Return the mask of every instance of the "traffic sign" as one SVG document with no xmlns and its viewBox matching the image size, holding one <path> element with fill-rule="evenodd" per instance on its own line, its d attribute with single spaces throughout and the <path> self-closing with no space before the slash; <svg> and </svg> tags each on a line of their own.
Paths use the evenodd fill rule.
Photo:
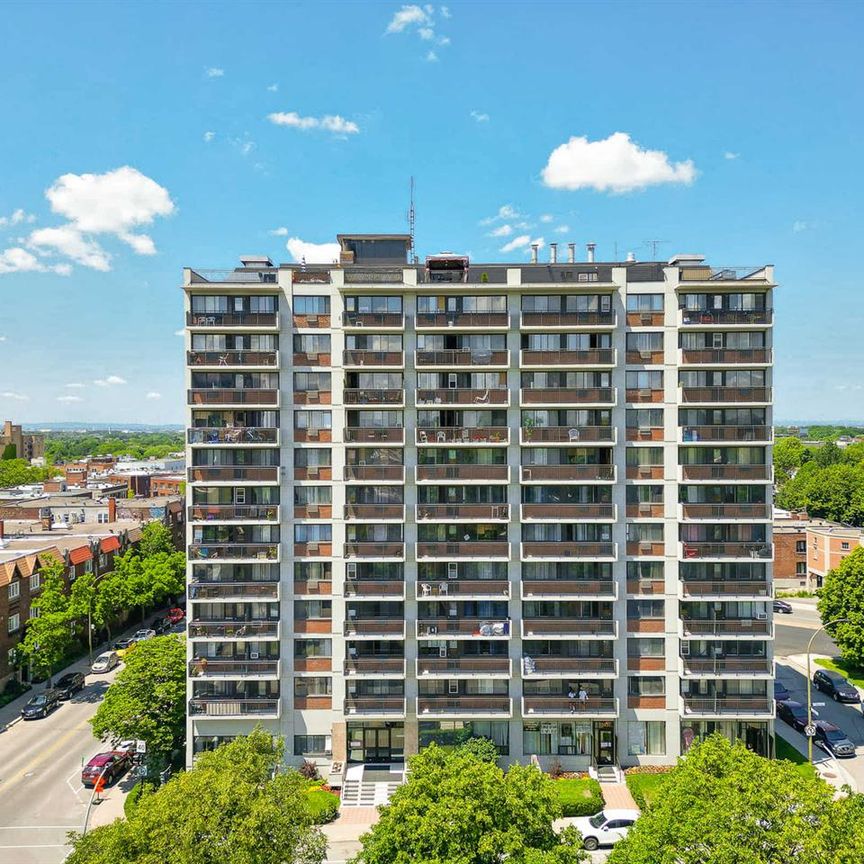
<svg viewBox="0 0 864 864">
<path fill-rule="evenodd" d="M 816 727 L 812 724 L 808 724 L 804 729 L 804 734 L 808 737 L 814 737 L 816 733 Z"/>
</svg>

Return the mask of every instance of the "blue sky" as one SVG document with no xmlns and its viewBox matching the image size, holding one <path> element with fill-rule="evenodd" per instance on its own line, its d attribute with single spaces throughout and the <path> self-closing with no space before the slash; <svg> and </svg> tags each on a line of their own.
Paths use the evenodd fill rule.
<svg viewBox="0 0 864 864">
<path fill-rule="evenodd" d="M 776 416 L 780 419 L 864 419 L 864 365 L 860 263 L 862 227 L 862 5 L 853 3 L 462 3 L 418 7 L 393 3 L 6 3 L 4 52 L 0 53 L 0 178 L 0 416 L 35 421 L 182 422 L 181 266 L 232 267 L 240 253 L 265 253 L 280 261 L 293 260 L 285 243 L 331 243 L 338 231 L 404 231 L 410 174 L 416 175 L 418 253 L 455 249 L 484 260 L 524 260 L 528 240 L 596 242 L 600 260 L 632 251 L 642 260 L 652 255 L 644 240 L 660 239 L 658 258 L 682 251 L 703 253 L 717 265 L 776 264 Z"/>
</svg>

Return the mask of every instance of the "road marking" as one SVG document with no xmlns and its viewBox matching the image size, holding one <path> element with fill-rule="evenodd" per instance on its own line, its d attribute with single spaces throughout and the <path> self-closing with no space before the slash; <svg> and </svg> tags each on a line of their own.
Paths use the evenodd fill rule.
<svg viewBox="0 0 864 864">
<path fill-rule="evenodd" d="M 59 737 L 47 748 L 41 751 L 40 755 L 33 759 L 17 777 L 12 777 L 3 787 L 4 795 L 9 793 L 7 791 L 28 777 L 27 771 L 36 768 L 48 760 L 54 753 L 60 749 L 73 737 L 86 727 L 86 723 L 70 730 L 63 735 Z"/>
</svg>

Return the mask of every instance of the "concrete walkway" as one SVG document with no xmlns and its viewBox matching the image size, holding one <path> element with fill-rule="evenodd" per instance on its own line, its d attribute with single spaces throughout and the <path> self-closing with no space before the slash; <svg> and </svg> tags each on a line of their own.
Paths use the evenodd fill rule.
<svg viewBox="0 0 864 864">
<path fill-rule="evenodd" d="M 333 822 L 321 826 L 321 830 L 327 840 L 327 855 L 325 862 L 332 864 L 341 864 L 353 857 L 361 850 L 360 837 L 378 821 L 379 815 L 377 808 L 363 807 L 349 807 L 341 810 L 338 816 Z"/>
<path fill-rule="evenodd" d="M 601 790 L 606 806 L 611 809 L 631 809 L 638 810 L 640 809 L 630 793 L 626 783 L 600 783 Z"/>
</svg>

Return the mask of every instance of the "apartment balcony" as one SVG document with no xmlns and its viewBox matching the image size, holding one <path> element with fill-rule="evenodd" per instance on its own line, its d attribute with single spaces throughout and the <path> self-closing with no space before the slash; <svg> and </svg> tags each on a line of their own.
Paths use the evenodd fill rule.
<svg viewBox="0 0 864 864">
<path fill-rule="evenodd" d="M 387 443 L 404 444 L 405 438 L 405 429 L 395 427 L 379 428 L 373 427 L 345 427 L 343 431 L 345 443 Z"/>
<path fill-rule="evenodd" d="M 303 329 L 331 329 L 331 317 L 329 314 L 309 315 L 302 315 L 294 314 L 292 317 L 292 325 L 294 329 L 302 330 Z"/>
<path fill-rule="evenodd" d="M 400 369 L 405 367 L 404 352 L 398 351 L 380 351 L 349 349 L 343 351 L 343 366 L 348 369 L 355 368 L 395 368 Z"/>
<path fill-rule="evenodd" d="M 626 546 L 626 552 L 627 556 L 635 557 L 646 556 L 663 556 L 665 553 L 665 542 L 639 541 L 627 541 Z"/>
<path fill-rule="evenodd" d="M 773 560 L 773 546 L 769 543 L 757 541 L 737 542 L 689 542 L 680 543 L 679 560 L 702 559 L 715 560 L 738 559 L 750 559 Z"/>
<path fill-rule="evenodd" d="M 615 402 L 615 388 L 609 387 L 593 388 L 520 388 L 520 401 L 522 405 L 594 405 L 613 406 Z"/>
<path fill-rule="evenodd" d="M 187 517 L 189 522 L 231 522 L 250 523 L 273 522 L 278 523 L 280 519 L 278 505 L 237 505 L 233 504 L 213 505 L 192 505 L 187 508 Z"/>
<path fill-rule="evenodd" d="M 294 352 L 293 357 L 293 366 L 298 367 L 331 367 L 331 353 Z"/>
<path fill-rule="evenodd" d="M 234 679 L 257 680 L 280 680 L 280 659 L 254 660 L 241 659 L 233 660 L 216 660 L 208 658 L 206 660 L 196 659 L 188 661 L 188 677 L 205 680 L 227 680 Z"/>
<path fill-rule="evenodd" d="M 691 310 L 681 309 L 680 314 L 680 327 L 712 328 L 717 326 L 768 327 L 772 325 L 773 319 L 773 310 Z"/>
<path fill-rule="evenodd" d="M 509 483 L 509 466 L 505 464 L 456 463 L 452 464 L 428 464 L 416 466 L 416 482 L 424 482 L 443 483 L 453 481 L 475 481 L 501 483 Z"/>
<path fill-rule="evenodd" d="M 644 464 L 642 465 L 627 465 L 625 471 L 625 477 L 629 480 L 657 480 L 659 481 L 664 479 L 664 465 L 652 465 Z"/>
<path fill-rule="evenodd" d="M 616 521 L 616 508 L 614 504 L 608 503 L 521 503 L 521 522 L 540 521 Z"/>
<path fill-rule="evenodd" d="M 343 708 L 345 716 L 350 717 L 393 718 L 402 718 L 405 714 L 406 701 L 404 696 L 350 696 L 345 698 Z"/>
<path fill-rule="evenodd" d="M 252 351 L 240 350 L 206 351 L 191 350 L 187 352 L 187 366 L 195 368 L 212 368 L 219 369 L 223 368 L 240 367 L 245 369 L 254 367 L 270 369 L 279 366 L 279 355 L 277 351 Z"/>
<path fill-rule="evenodd" d="M 332 405 L 332 391 L 314 390 L 304 391 L 296 390 L 293 393 L 293 405 Z"/>
<path fill-rule="evenodd" d="M 226 581 L 222 582 L 205 582 L 195 581 L 188 585 L 189 599 L 193 601 L 241 602 L 246 601 L 278 601 L 280 597 L 280 583 L 263 581 L 245 582 Z"/>
<path fill-rule="evenodd" d="M 685 599 L 711 599 L 734 600 L 739 599 L 746 600 L 758 598 L 763 599 L 770 599 L 773 595 L 773 587 L 772 583 L 765 581 L 728 580 L 724 581 L 697 581 L 683 580 L 679 583 L 680 589 L 680 598 Z"/>
<path fill-rule="evenodd" d="M 203 388 L 199 389 L 188 389 L 187 394 L 187 405 L 192 406 L 265 406 L 271 407 L 279 405 L 279 391 L 275 389 L 259 389 L 255 388 L 243 389 L 215 388 Z"/>
<path fill-rule="evenodd" d="M 689 638 L 703 636 L 730 637 L 746 637 L 771 638 L 773 634 L 773 626 L 766 613 L 764 618 L 696 619 L 681 619 L 681 633 L 684 638 Z"/>
<path fill-rule="evenodd" d="M 679 442 L 684 443 L 703 442 L 701 443 L 727 442 L 736 444 L 755 443 L 767 443 L 773 441 L 773 429 L 769 426 L 751 426 L 721 425 L 719 426 L 685 426 L 679 427 Z"/>
<path fill-rule="evenodd" d="M 520 367 L 525 368 L 536 367 L 546 369 L 551 367 L 562 368 L 587 366 L 592 367 L 608 367 L 616 365 L 616 350 L 611 348 L 600 348 L 598 349 L 570 350 L 537 350 L 523 349 L 520 353 Z"/>
<path fill-rule="evenodd" d="M 524 445 L 536 445 L 559 444 L 571 445 L 575 443 L 616 443 L 616 428 L 611 426 L 573 427 L 561 426 L 549 427 L 523 426 L 520 430 L 520 443 Z"/>
<path fill-rule="evenodd" d="M 664 351 L 662 350 L 628 350 L 625 355 L 626 363 L 632 365 L 663 365 L 665 358 Z"/>
<path fill-rule="evenodd" d="M 583 559 L 594 560 L 616 560 L 617 556 L 616 544 L 612 542 L 556 541 L 522 541 L 521 546 L 521 561 L 542 559 L 549 560 Z"/>
<path fill-rule="evenodd" d="M 392 560 L 405 561 L 405 542 L 345 542 L 344 547 L 344 559 L 349 560 Z"/>
<path fill-rule="evenodd" d="M 774 665 L 772 660 L 764 657 L 723 657 L 701 658 L 686 656 L 681 656 L 681 662 L 682 676 L 687 677 L 699 678 L 746 677 L 774 677 Z"/>
<path fill-rule="evenodd" d="M 403 389 L 378 389 L 356 388 L 344 388 L 343 393 L 343 404 L 352 406 L 357 405 L 385 405 L 394 407 L 404 405 L 405 398 Z"/>
<path fill-rule="evenodd" d="M 510 508 L 508 503 L 488 504 L 418 504 L 416 510 L 416 518 L 418 522 L 444 522 L 465 521 L 474 522 L 479 521 L 508 522 L 510 517 Z"/>
<path fill-rule="evenodd" d="M 360 678 L 404 678 L 406 671 L 406 662 L 404 658 L 385 656 L 354 656 L 345 660 L 343 669 L 345 677 Z"/>
<path fill-rule="evenodd" d="M 521 595 L 523 599 L 570 600 L 612 600 L 617 599 L 617 583 L 613 580 L 556 579 L 546 580 L 537 580 L 523 579 L 521 583 Z"/>
<path fill-rule="evenodd" d="M 651 389 L 629 388 L 625 392 L 625 399 L 627 403 L 638 404 L 655 404 L 664 402 L 664 391 L 661 389 Z"/>
<path fill-rule="evenodd" d="M 568 463 L 553 465 L 525 465 L 521 467 L 521 482 L 537 483 L 542 482 L 552 482 L 563 483 L 575 480 L 585 482 L 614 482 L 616 473 L 614 464 L 572 464 Z"/>
<path fill-rule="evenodd" d="M 216 328 L 234 328 L 246 330 L 255 330 L 264 329 L 268 330 L 279 329 L 279 317 L 277 313 L 231 312 L 207 312 L 203 313 L 187 312 L 186 319 L 187 327 L 194 330 Z"/>
<path fill-rule="evenodd" d="M 667 698 L 665 694 L 660 695 L 646 695 L 640 696 L 632 695 L 628 695 L 627 706 L 628 708 L 637 710 L 642 709 L 647 709 L 662 710 L 666 708 L 667 702 Z"/>
<path fill-rule="evenodd" d="M 509 444 L 509 427 L 427 427 L 416 429 L 416 443 L 423 446 L 448 445 L 458 444 L 463 445 L 494 444 L 503 445 Z"/>
<path fill-rule="evenodd" d="M 293 508 L 293 515 L 294 519 L 321 519 L 332 520 L 333 510 L 332 504 L 328 503 L 308 503 L 310 504 L 295 505 Z"/>
<path fill-rule="evenodd" d="M 188 638 L 198 640 L 239 641 L 271 641 L 280 639 L 280 621 L 200 621 L 194 620 L 188 623 Z"/>
<path fill-rule="evenodd" d="M 293 622 L 294 635 L 330 635 L 332 631 L 333 623 L 331 618 L 295 618 Z"/>
<path fill-rule="evenodd" d="M 509 678 L 511 674 L 511 660 L 506 656 L 472 656 L 461 657 L 434 657 L 420 656 L 416 662 L 416 677 L 469 678 L 504 677 Z"/>
<path fill-rule="evenodd" d="M 490 717 L 495 718 L 509 718 L 511 714 L 511 699 L 507 696 L 478 695 L 426 696 L 417 696 L 417 715 L 424 719 L 431 718 L 448 718 L 469 716 L 474 719 Z"/>
<path fill-rule="evenodd" d="M 756 481 L 771 482 L 773 478 L 773 470 L 771 464 L 723 464 L 714 463 L 710 464 L 688 464 L 680 466 L 683 481 L 743 481 L 752 482 Z"/>
<path fill-rule="evenodd" d="M 333 547 L 332 542 L 312 542 L 295 542 L 293 545 L 293 551 L 294 557 L 303 558 L 330 558 L 333 554 Z"/>
<path fill-rule="evenodd" d="M 295 695 L 293 698 L 293 708 L 295 711 L 302 710 L 328 710 L 332 709 L 332 695 L 304 695 L 306 696 Z"/>
<path fill-rule="evenodd" d="M 615 312 L 584 311 L 574 312 L 521 312 L 520 329 L 550 329 L 589 328 L 612 329 L 617 325 L 617 317 Z"/>
<path fill-rule="evenodd" d="M 498 406 L 508 406 L 510 401 L 510 394 L 508 389 L 504 388 L 491 389 L 457 388 L 438 388 L 434 389 L 416 389 L 416 406 L 456 405 L 481 406 L 491 405 Z"/>
<path fill-rule="evenodd" d="M 665 581 L 662 579 L 631 579 L 626 581 L 626 591 L 628 595 L 641 596 L 656 596 L 665 594 Z"/>
<path fill-rule="evenodd" d="M 293 663 L 294 671 L 300 673 L 329 673 L 333 671 L 333 658 L 329 656 L 315 656 L 313 657 L 295 657 Z"/>
<path fill-rule="evenodd" d="M 279 429 L 275 428 L 261 427 L 198 427 L 187 429 L 187 440 L 190 445 L 246 445 L 250 444 L 263 445 L 276 445 L 280 443 Z"/>
<path fill-rule="evenodd" d="M 615 719 L 618 715 L 618 699 L 613 697 L 592 697 L 582 700 L 569 698 L 565 695 L 558 696 L 550 695 L 525 695 L 522 700 L 522 711 L 523 717 L 539 716 L 570 719 L 576 716 L 595 719 Z"/>
<path fill-rule="evenodd" d="M 349 481 L 363 481 L 404 483 L 404 466 L 391 464 L 346 464 L 344 470 L 344 480 Z"/>
<path fill-rule="evenodd" d="M 643 442 L 656 441 L 663 441 L 665 436 L 665 431 L 663 427 L 634 427 L 628 426 L 626 429 L 626 441 L 639 441 Z"/>
<path fill-rule="evenodd" d="M 627 634 L 663 634 L 665 631 L 665 620 L 662 618 L 628 618 L 626 622 Z"/>
<path fill-rule="evenodd" d="M 209 696 L 189 699 L 189 715 L 194 718 L 199 717 L 237 718 L 246 717 L 254 717 L 258 719 L 278 719 L 280 715 L 280 699 L 272 699 L 214 697 Z"/>
<path fill-rule="evenodd" d="M 403 599 L 405 595 L 405 584 L 402 580 L 360 579 L 350 578 L 345 581 L 343 591 L 345 596 L 366 599 Z"/>
<path fill-rule="evenodd" d="M 332 582 L 329 580 L 313 580 L 295 580 L 292 586 L 294 595 L 323 596 L 332 596 Z"/>
<path fill-rule="evenodd" d="M 293 441 L 296 443 L 332 443 L 332 430 L 328 428 L 299 428 L 295 427 L 293 430 Z"/>
<path fill-rule="evenodd" d="M 354 618 L 350 617 L 345 620 L 343 627 L 343 633 L 346 638 L 355 639 L 405 639 L 405 618 Z"/>
<path fill-rule="evenodd" d="M 353 330 L 371 328 L 378 330 L 405 330 L 405 316 L 401 313 L 381 313 L 345 311 L 342 315 L 342 328 Z"/>
<path fill-rule="evenodd" d="M 680 505 L 680 518 L 687 520 L 698 520 L 702 519 L 715 520 L 772 520 L 772 506 L 768 503 L 685 503 Z"/>
<path fill-rule="evenodd" d="M 494 313 L 478 312 L 442 312 L 438 313 L 418 313 L 416 317 L 415 326 L 417 330 L 448 330 L 457 329 L 462 330 L 505 331 L 509 329 L 510 320 L 507 312 Z"/>
<path fill-rule="evenodd" d="M 418 600 L 426 600 L 444 597 L 462 599 L 497 599 L 508 598 L 510 594 L 510 584 L 508 580 L 488 579 L 457 579 L 432 581 L 419 579 L 416 585 L 416 595 Z"/>
<path fill-rule="evenodd" d="M 627 670 L 634 672 L 666 672 L 666 661 L 665 656 L 649 656 L 647 657 L 627 657 Z"/>
<path fill-rule="evenodd" d="M 188 548 L 188 556 L 190 561 L 213 561 L 258 562 L 262 560 L 276 562 L 280 560 L 278 543 L 216 543 L 202 542 L 190 544 Z"/>
<path fill-rule="evenodd" d="M 392 521 L 405 522 L 405 504 L 381 504 L 354 503 L 344 505 L 344 519 L 354 521 Z"/>
<path fill-rule="evenodd" d="M 279 466 L 196 466 L 187 469 L 187 477 L 190 483 L 226 483 L 249 482 L 275 484 L 279 482 Z"/>
<path fill-rule="evenodd" d="M 510 350 L 467 349 L 461 350 L 435 350 L 431 351 L 419 350 L 415 352 L 415 367 L 420 368 L 440 368 L 491 367 L 508 368 L 510 364 Z"/>
<path fill-rule="evenodd" d="M 659 327 L 664 325 L 664 311 L 646 311 L 644 312 L 628 312 L 626 315 L 626 322 L 628 327 Z"/>
<path fill-rule="evenodd" d="M 522 679 L 558 678 L 567 677 L 572 675 L 603 678 L 618 677 L 618 662 L 615 658 L 548 655 L 538 657 L 522 658 Z"/>
<path fill-rule="evenodd" d="M 628 503 L 626 506 L 626 518 L 664 518 L 664 504 L 656 502 L 641 502 L 636 504 Z"/>
<path fill-rule="evenodd" d="M 510 544 L 506 541 L 469 541 L 447 542 L 416 542 L 416 556 L 418 561 L 423 560 L 427 561 L 440 560 L 444 561 L 459 560 L 509 560 L 510 554 Z"/>
<path fill-rule="evenodd" d="M 332 479 L 332 466 L 328 465 L 311 465 L 307 466 L 298 466 L 294 468 L 293 475 L 295 480 L 309 480 L 318 481 L 316 480 L 328 481 Z"/>
<path fill-rule="evenodd" d="M 617 623 L 614 619 L 578 618 L 548 618 L 522 618 L 522 639 L 563 638 L 572 639 L 582 637 L 608 639 L 617 638 Z"/>
<path fill-rule="evenodd" d="M 457 617 L 449 618 L 424 618 L 416 621 L 416 632 L 417 638 L 432 638 L 465 639 L 474 638 L 506 640 L 510 638 L 511 626 L 509 619 L 472 618 Z"/>
<path fill-rule="evenodd" d="M 771 719 L 774 715 L 774 702 L 771 696 L 746 696 L 736 695 L 732 696 L 698 697 L 682 696 L 680 704 L 681 715 L 689 717 L 716 717 L 743 716 L 748 717 L 756 715 Z"/>
<path fill-rule="evenodd" d="M 772 389 L 765 387 L 680 387 L 682 404 L 731 404 L 750 403 L 769 405 L 772 399 Z"/>
<path fill-rule="evenodd" d="M 734 349 L 719 348 L 721 349 L 679 349 L 679 365 L 684 366 L 694 365 L 719 366 L 731 365 L 754 366 L 767 366 L 773 362 L 772 349 L 768 348 Z"/>
</svg>

